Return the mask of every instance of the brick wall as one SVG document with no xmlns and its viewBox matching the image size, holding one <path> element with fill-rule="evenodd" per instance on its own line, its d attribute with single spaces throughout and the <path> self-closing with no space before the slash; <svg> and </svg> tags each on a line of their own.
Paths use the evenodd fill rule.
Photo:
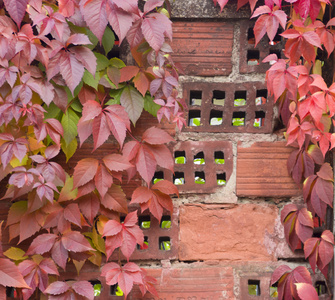
<svg viewBox="0 0 335 300">
<path fill-rule="evenodd" d="M 175 52 L 174 59 L 184 67 L 185 75 L 180 77 L 180 93 L 188 102 L 187 118 L 188 126 L 181 132 L 177 132 L 166 124 L 159 125 L 169 130 L 177 142 L 169 145 L 176 160 L 175 173 L 158 170 L 155 176 L 171 180 L 179 186 L 180 198 L 174 198 L 174 213 L 165 220 L 171 220 L 171 228 L 163 228 L 147 213 L 140 215 L 140 223 L 150 220 L 150 228 L 143 229 L 149 245 L 147 250 L 136 250 L 132 258 L 158 280 L 157 289 L 162 300 L 263 299 L 276 299 L 270 296 L 274 291 L 269 286 L 272 271 L 286 259 L 291 267 L 295 267 L 294 259 L 302 260 L 303 252 L 292 253 L 285 242 L 283 229 L 280 222 L 280 210 L 289 200 L 299 205 L 302 203 L 301 191 L 288 175 L 285 163 L 292 149 L 286 147 L 282 135 L 274 132 L 275 117 L 272 100 L 266 92 L 265 72 L 269 65 L 258 63 L 269 53 L 280 54 L 282 45 L 280 39 L 272 46 L 265 40 L 255 48 L 250 30 L 252 25 L 248 8 L 236 13 L 236 4 L 230 4 L 220 13 L 213 5 L 212 0 L 176 0 L 172 4 L 175 38 L 172 46 Z M 91 265 L 85 265 L 80 279 L 102 282 L 102 294 L 95 299 L 123 299 L 114 294 Z M 68 171 L 72 171 L 77 161 L 92 151 L 92 143 L 87 142 L 67 165 Z M 147 115 L 138 125 L 134 134 L 140 134 L 144 129 L 153 125 L 155 120 Z M 129 198 L 133 189 L 141 184 L 140 178 L 136 178 L 124 187 Z M 110 143 L 102 146 L 94 153 L 103 155 L 107 149 L 111 153 L 116 145 Z M 63 276 L 66 280 L 79 278 L 75 271 L 69 268 Z M 9 203 L 0 202 L 0 218 L 4 218 Z M 136 288 L 127 299 L 142 299 L 140 291 Z M 172 245 L 170 250 L 164 249 L 159 245 L 166 240 Z M 318 274 L 313 277 L 315 283 L 323 280 Z M 154 299 L 149 294 L 144 299 Z M 255 291 L 255 295 L 250 295 L 250 290 Z"/>
</svg>

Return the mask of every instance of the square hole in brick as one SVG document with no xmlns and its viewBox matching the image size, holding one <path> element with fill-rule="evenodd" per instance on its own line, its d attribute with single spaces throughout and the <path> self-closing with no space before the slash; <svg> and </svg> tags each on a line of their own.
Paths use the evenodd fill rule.
<svg viewBox="0 0 335 300">
<path fill-rule="evenodd" d="M 152 180 L 153 184 L 154 184 L 164 179 L 164 175 L 163 171 L 158 171 L 154 173 L 154 176 Z"/>
<path fill-rule="evenodd" d="M 123 291 L 120 288 L 117 284 L 110 286 L 110 295 L 115 296 L 123 297 L 124 295 Z"/>
<path fill-rule="evenodd" d="M 199 171 L 195 172 L 195 184 L 205 184 L 205 173 L 202 171 Z"/>
<path fill-rule="evenodd" d="M 232 123 L 232 125 L 237 127 L 240 126 L 244 126 L 245 124 L 245 119 L 246 113 L 244 112 L 233 112 Z"/>
<path fill-rule="evenodd" d="M 175 172 L 174 176 L 173 177 L 173 183 L 176 185 L 184 185 L 185 183 L 185 181 L 184 172 Z"/>
<path fill-rule="evenodd" d="M 92 285 L 94 290 L 94 295 L 95 297 L 99 297 L 101 293 L 102 289 L 102 286 L 100 281 L 98 280 L 91 280 L 89 281 Z"/>
<path fill-rule="evenodd" d="M 186 162 L 186 155 L 185 151 L 176 151 L 174 152 L 175 164 L 185 164 Z"/>
<path fill-rule="evenodd" d="M 225 93 L 224 91 L 214 90 L 213 93 L 212 103 L 215 105 L 222 106 L 224 106 L 225 98 Z"/>
<path fill-rule="evenodd" d="M 191 90 L 190 93 L 190 105 L 195 106 L 193 105 L 201 106 L 202 100 L 202 91 L 197 91 Z"/>
<path fill-rule="evenodd" d="M 327 293 L 327 289 L 325 281 L 317 281 L 315 284 L 315 288 L 317 292 L 318 295 L 322 295 Z"/>
<path fill-rule="evenodd" d="M 190 110 L 189 113 L 189 126 L 200 126 L 201 124 L 201 111 L 199 110 Z"/>
<path fill-rule="evenodd" d="M 248 66 L 260 65 L 259 64 L 260 54 L 259 50 L 248 50 L 247 53 L 247 62 Z"/>
<path fill-rule="evenodd" d="M 261 294 L 260 285 L 260 281 L 258 280 L 248 280 L 248 291 L 249 295 L 256 296 L 260 296 Z"/>
<path fill-rule="evenodd" d="M 265 89 L 261 89 L 263 90 L 257 90 L 256 93 L 255 105 L 257 106 L 261 105 L 266 104 L 267 100 L 267 90 Z"/>
<path fill-rule="evenodd" d="M 124 223 L 125 217 L 126 216 L 120 216 L 120 223 Z"/>
<path fill-rule="evenodd" d="M 239 107 L 244 106 L 246 105 L 247 93 L 246 91 L 235 91 L 234 103 L 234 107 Z"/>
<path fill-rule="evenodd" d="M 6 295 L 7 297 L 16 298 L 18 297 L 16 289 L 13 287 L 6 287 Z"/>
<path fill-rule="evenodd" d="M 165 229 L 170 229 L 171 227 L 171 217 L 169 216 L 162 216 L 161 222 L 160 224 L 160 228 Z"/>
<path fill-rule="evenodd" d="M 222 111 L 212 110 L 211 109 L 210 116 L 210 125 L 212 125 L 216 126 L 217 125 L 221 125 L 223 121 L 222 116 L 223 116 L 223 112 Z"/>
<path fill-rule="evenodd" d="M 200 151 L 202 152 L 200 152 L 195 155 L 194 156 L 194 164 L 201 165 L 205 164 L 205 159 L 204 152 Z"/>
<path fill-rule="evenodd" d="M 226 173 L 220 173 L 216 174 L 217 176 L 217 184 L 218 186 L 222 186 L 226 185 Z"/>
<path fill-rule="evenodd" d="M 159 237 L 159 249 L 165 251 L 170 251 L 171 249 L 171 242 L 170 237 Z"/>
<path fill-rule="evenodd" d="M 141 229 L 149 229 L 151 226 L 151 220 L 150 216 L 139 216 L 138 218 L 138 222 Z"/>
<path fill-rule="evenodd" d="M 224 157 L 224 153 L 221 151 L 215 151 L 214 156 L 215 165 L 216 164 L 224 164 L 225 162 Z"/>
<path fill-rule="evenodd" d="M 248 34 L 247 38 L 248 40 L 248 44 L 254 45 L 255 43 L 255 38 L 253 28 L 249 28 L 248 30 Z"/>
<path fill-rule="evenodd" d="M 260 127 L 264 126 L 265 114 L 265 112 L 261 111 L 256 111 L 255 114 L 254 127 Z"/>
<path fill-rule="evenodd" d="M 144 250 L 148 249 L 149 243 L 148 236 L 144 236 L 144 239 L 143 246 L 139 246 L 141 245 L 137 244 L 137 249 L 140 250 Z"/>
<path fill-rule="evenodd" d="M 278 297 L 278 284 L 277 282 L 271 286 L 270 287 L 270 298 L 274 298 Z"/>
</svg>

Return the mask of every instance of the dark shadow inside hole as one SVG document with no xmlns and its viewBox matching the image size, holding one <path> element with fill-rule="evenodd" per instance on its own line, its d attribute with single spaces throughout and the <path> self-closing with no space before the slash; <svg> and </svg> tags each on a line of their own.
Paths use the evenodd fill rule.
<svg viewBox="0 0 335 300">
<path fill-rule="evenodd" d="M 149 229 L 151 226 L 151 219 L 149 215 L 145 216 L 139 216 L 138 218 L 138 222 L 141 229 Z"/>
<path fill-rule="evenodd" d="M 278 28 L 278 30 L 273 40 L 273 41 L 277 43 L 281 41 L 282 40 L 282 36 L 280 34 L 284 31 L 280 28 Z"/>
<path fill-rule="evenodd" d="M 205 164 L 205 159 L 204 152 L 200 151 L 202 152 L 200 152 L 195 155 L 194 156 L 194 164 L 200 165 Z"/>
<path fill-rule="evenodd" d="M 253 28 L 249 28 L 248 30 L 248 34 L 247 38 L 248 40 L 248 44 L 255 44 L 255 38 Z"/>
<path fill-rule="evenodd" d="M 269 54 L 276 54 L 278 59 L 281 59 L 281 50 L 273 50 L 273 49 L 269 51 Z"/>
<path fill-rule="evenodd" d="M 232 125 L 235 126 L 243 126 L 245 125 L 245 121 L 246 113 L 241 111 L 239 112 L 233 112 Z"/>
<path fill-rule="evenodd" d="M 198 105 L 200 106 L 202 102 L 202 91 L 197 91 L 191 90 L 190 93 L 190 105 Z"/>
<path fill-rule="evenodd" d="M 162 216 L 161 222 L 160 224 L 160 228 L 165 229 L 170 229 L 171 227 L 171 216 L 165 215 L 167 216 Z"/>
<path fill-rule="evenodd" d="M 15 298 L 17 297 L 16 293 L 16 289 L 13 287 L 6 287 L 6 296 L 9 297 Z"/>
<path fill-rule="evenodd" d="M 226 185 L 226 173 L 218 173 L 220 174 L 216 174 L 217 178 L 217 185 L 222 186 L 222 185 Z"/>
<path fill-rule="evenodd" d="M 186 155 L 185 151 L 176 151 L 174 152 L 175 164 L 185 164 L 186 162 Z"/>
<path fill-rule="evenodd" d="M 175 174 L 173 176 L 173 183 L 176 185 L 181 185 L 185 184 L 185 181 L 184 172 L 175 172 Z"/>
<path fill-rule="evenodd" d="M 159 237 L 159 249 L 162 250 L 167 251 L 171 250 L 171 242 L 170 237 Z"/>
<path fill-rule="evenodd" d="M 255 114 L 254 127 L 260 127 L 264 126 L 265 114 L 265 112 L 263 111 L 256 111 Z"/>
<path fill-rule="evenodd" d="M 257 90 L 256 95 L 256 97 L 255 102 L 256 106 L 258 105 L 262 105 L 266 103 L 267 101 L 267 90 L 265 89 L 261 89 L 263 90 Z"/>
<path fill-rule="evenodd" d="M 258 296 L 262 295 L 261 294 L 260 285 L 260 280 L 248 280 L 248 289 L 249 295 Z"/>
<path fill-rule="evenodd" d="M 224 164 L 225 162 L 224 157 L 224 153 L 221 151 L 215 151 L 214 156 L 214 160 L 216 164 Z"/>
<path fill-rule="evenodd" d="M 327 293 L 327 287 L 325 281 L 316 281 L 315 286 L 316 290 L 318 295 L 322 295 Z"/>
<path fill-rule="evenodd" d="M 225 96 L 225 91 L 214 90 L 213 93 L 212 103 L 215 105 L 224 106 Z"/>
<path fill-rule="evenodd" d="M 221 111 L 215 110 L 211 110 L 210 115 L 210 125 L 215 125 L 213 126 L 220 125 L 223 123 L 222 115 L 223 117 L 223 112 Z"/>
<path fill-rule="evenodd" d="M 110 295 L 115 296 L 120 296 L 120 297 L 122 296 L 123 298 L 123 293 L 121 289 L 119 288 L 118 284 L 114 284 L 116 285 L 111 285 L 110 288 Z"/>
<path fill-rule="evenodd" d="M 201 125 L 200 121 L 201 123 L 201 111 L 199 110 L 190 110 L 189 113 L 189 126 L 199 126 Z"/>
<path fill-rule="evenodd" d="M 202 171 L 199 171 L 195 172 L 195 184 L 205 184 L 205 173 Z"/>
<path fill-rule="evenodd" d="M 154 173 L 154 177 L 153 177 L 152 181 L 154 184 L 164 179 L 164 172 L 162 171 L 158 171 Z"/>
<path fill-rule="evenodd" d="M 259 50 L 248 50 L 247 53 L 247 61 L 248 65 L 258 65 L 259 63 L 260 54 Z"/>
</svg>

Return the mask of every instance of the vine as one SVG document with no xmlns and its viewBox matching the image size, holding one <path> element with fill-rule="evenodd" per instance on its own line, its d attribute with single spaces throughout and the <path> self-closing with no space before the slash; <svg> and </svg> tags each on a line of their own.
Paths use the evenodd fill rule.
<svg viewBox="0 0 335 300">
<path fill-rule="evenodd" d="M 59 276 L 60 269 L 65 270 L 68 264 L 73 263 L 79 272 L 87 259 L 99 268 L 106 259 L 101 274 L 109 285 L 118 284 L 126 297 L 136 283 L 144 295 L 147 291 L 157 296 L 154 278 L 147 276 L 145 270 L 129 260 L 137 244 L 143 247 L 145 238 L 138 224 L 137 211 L 128 213 L 128 201 L 121 187 L 126 173 L 129 180 L 138 173 L 146 184 L 134 190 L 130 204 L 138 203 L 143 211 L 147 209 L 160 221 L 164 208 L 172 213 L 173 207 L 170 195 L 178 194 L 177 188 L 171 183 L 164 180 L 154 184 L 150 183 L 157 165 L 173 171 L 173 159 L 166 145 L 173 140 L 164 130 L 154 127 L 147 129 L 138 141 L 131 133 L 131 122 L 134 126 L 144 110 L 158 117 L 159 122 L 163 116 L 181 128 L 185 122 L 183 118 L 183 101 L 177 97 L 178 71 L 171 58 L 172 49 L 165 40 L 172 40 L 172 28 L 168 10 L 169 5 L 162 0 L 149 0 L 145 2 L 141 11 L 137 0 L 3 0 L 0 9 L 0 179 L 8 178 L 8 187 L 2 199 L 8 199 L 12 201 L 6 222 L 10 240 L 20 242 L 30 239 L 29 249 L 13 247 L 4 252 L 0 244 L 0 299 L 6 299 L 6 287 L 16 287 L 20 299 L 38 299 L 42 294 L 49 295 L 49 299 L 94 299 L 94 289 L 89 281 L 50 281 L 50 275 Z M 119 144 L 119 152 L 106 154 L 102 157 L 88 157 L 78 161 L 73 174 L 67 174 L 62 166 L 53 160 L 62 151 L 68 160 L 76 153 L 79 141 L 81 146 L 92 134 L 94 151 L 109 139 L 113 139 Z M 120 45 L 126 38 L 136 65 L 127 67 L 121 59 L 110 56 L 116 37 Z M 113 253 L 118 257 L 118 263 L 108 261 Z M 126 215 L 124 222 L 119 219 L 121 214 Z M 125 256 L 127 263 L 120 264 Z"/>
<path fill-rule="evenodd" d="M 281 212 L 281 220 L 284 226 L 286 240 L 292 250 L 300 249 L 303 242 L 305 255 L 314 273 L 317 266 L 327 279 L 329 262 L 333 259 L 334 235 L 328 230 L 323 231 L 320 237 L 312 237 L 314 225 L 313 217 L 317 217 L 325 223 L 327 208 L 333 206 L 333 170 L 329 163 L 325 162 L 326 155 L 335 145 L 335 133 L 330 133 L 335 112 L 335 87 L 334 82 L 328 87 L 322 76 L 322 62 L 318 57 L 327 56 L 323 53 L 326 51 L 329 57 L 334 50 L 334 34 L 335 18 L 331 18 L 332 14 L 331 3 L 327 0 L 265 0 L 265 4 L 254 9 L 258 0 L 238 0 L 238 9 L 249 2 L 252 13 L 251 18 L 257 18 L 254 28 L 255 41 L 256 45 L 266 33 L 271 43 L 281 26 L 285 31 L 280 34 L 285 40 L 284 59 L 278 58 L 276 54 L 271 54 L 262 61 L 273 64 L 266 73 L 267 87 L 269 92 L 278 104 L 281 118 L 287 128 L 285 135 L 288 145 L 297 148 L 291 154 L 288 160 L 288 170 L 294 180 L 299 186 L 303 185 L 303 195 L 307 208 L 299 208 L 293 204 L 286 205 Z M 274 272 L 270 284 L 278 283 L 278 299 L 319 299 L 313 286 L 310 274 L 306 268 L 300 266 L 293 270 L 286 266 L 280 266 Z M 214 0 L 214 5 L 219 4 L 222 10 L 229 0 Z M 332 292 L 328 289 L 329 297 Z"/>
</svg>

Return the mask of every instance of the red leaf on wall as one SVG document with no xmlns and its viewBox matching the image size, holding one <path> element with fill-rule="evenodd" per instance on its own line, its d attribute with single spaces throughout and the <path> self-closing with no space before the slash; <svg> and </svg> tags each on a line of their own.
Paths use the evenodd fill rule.
<svg viewBox="0 0 335 300">
<path fill-rule="evenodd" d="M 316 290 L 312 284 L 304 283 L 297 283 L 295 284 L 296 286 L 297 292 L 301 300 L 315 300 L 319 299 L 318 295 L 316 291 Z"/>
<path fill-rule="evenodd" d="M 42 254 L 43 254 L 50 251 L 56 241 L 57 235 L 53 234 L 41 234 L 34 239 L 30 245 L 25 255 Z"/>
<path fill-rule="evenodd" d="M 4 2 L 6 9 L 10 15 L 12 19 L 16 22 L 19 27 L 20 27 L 21 21 L 22 21 L 26 11 L 29 0 L 4 0 Z"/>
<path fill-rule="evenodd" d="M 121 187 L 117 185 L 113 184 L 108 190 L 103 198 L 101 198 L 101 204 L 108 209 L 123 213 L 127 213 L 128 211 L 127 201 L 126 196 Z"/>
<path fill-rule="evenodd" d="M 218 3 L 219 5 L 221 10 L 220 11 L 221 13 L 223 9 L 228 2 L 230 0 L 213 0 L 214 2 L 215 7 Z"/>
<path fill-rule="evenodd" d="M 73 187 L 75 188 L 83 185 L 87 183 L 94 178 L 95 175 L 98 169 L 99 164 L 98 160 L 91 158 L 86 158 L 81 160 L 77 163 L 77 164 L 74 171 L 73 178 Z"/>
<path fill-rule="evenodd" d="M 76 231 L 71 231 L 64 233 L 61 239 L 61 241 L 65 249 L 69 251 L 76 252 L 83 252 L 93 250 L 88 241 L 82 234 Z"/>
<path fill-rule="evenodd" d="M 141 270 L 135 263 L 129 262 L 122 267 L 115 263 L 109 263 L 105 265 L 102 269 L 101 276 L 106 277 L 106 281 L 108 285 L 113 285 L 118 284 L 121 289 L 124 293 L 126 298 L 130 292 L 132 288 L 134 283 L 143 284 Z"/>
<path fill-rule="evenodd" d="M 135 249 L 137 244 L 143 245 L 144 238 L 142 230 L 136 225 L 137 221 L 137 211 L 128 214 L 125 219 L 123 224 L 121 224 L 115 220 L 111 220 L 106 223 L 103 232 L 103 236 L 106 237 L 106 248 L 107 260 L 115 249 L 119 247 L 124 255 L 129 262 L 129 258 Z"/>
<path fill-rule="evenodd" d="M 23 288 L 29 288 L 29 287 L 23 278 L 18 268 L 14 263 L 7 259 L 1 258 L 0 259 L 0 266 L 1 264 L 0 273 L 0 285 L 12 287 Z"/>
<path fill-rule="evenodd" d="M 79 199 L 79 207 L 83 214 L 88 220 L 92 225 L 93 223 L 93 221 L 96 216 L 98 213 L 100 206 L 100 202 L 98 196 L 93 193 L 84 196 Z"/>
<path fill-rule="evenodd" d="M 289 204 L 284 207 L 281 213 L 281 220 L 284 226 L 284 230 L 286 239 L 292 250 L 293 251 L 297 249 L 300 245 L 300 241 L 304 242 L 313 235 L 313 221 L 312 214 L 305 208 L 298 210 L 297 206 L 293 204 Z"/>
</svg>

